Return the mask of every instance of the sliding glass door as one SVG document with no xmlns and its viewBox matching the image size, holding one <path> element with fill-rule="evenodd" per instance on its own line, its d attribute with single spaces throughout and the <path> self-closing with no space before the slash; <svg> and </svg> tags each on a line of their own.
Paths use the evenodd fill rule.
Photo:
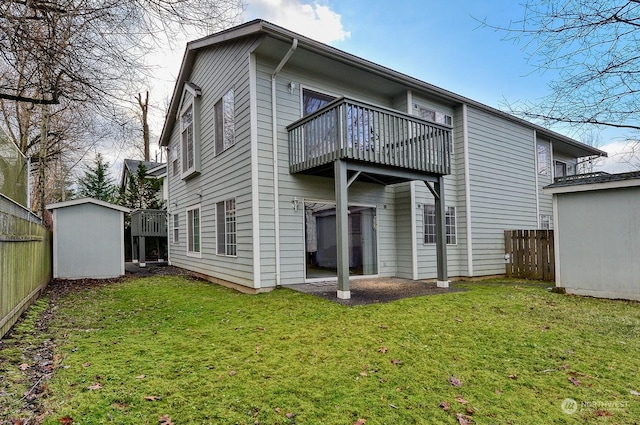
<svg viewBox="0 0 640 425">
<path fill-rule="evenodd" d="M 316 279 L 336 277 L 337 273 L 336 215 L 336 205 L 331 203 L 311 202 L 304 202 L 305 218 L 306 279 Z M 377 275 L 376 212 L 375 207 L 349 206 L 348 222 L 349 236 L 349 265 L 350 275 Z"/>
</svg>

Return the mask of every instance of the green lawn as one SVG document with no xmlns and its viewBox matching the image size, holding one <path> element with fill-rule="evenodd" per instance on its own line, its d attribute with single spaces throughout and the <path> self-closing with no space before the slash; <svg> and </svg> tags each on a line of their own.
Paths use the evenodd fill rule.
<svg viewBox="0 0 640 425">
<path fill-rule="evenodd" d="M 155 277 L 134 280 L 70 294 L 60 301 L 50 330 L 59 341 L 58 366 L 48 386 L 46 404 L 51 411 L 43 422 L 58 425 L 64 417 L 73 418 L 75 424 L 154 424 L 163 423 L 314 424 L 442 424 L 475 423 L 479 424 L 636 423 L 640 417 L 640 357 L 640 303 L 600 300 L 551 293 L 545 284 L 510 281 L 457 284 L 467 291 L 351 308 L 285 289 L 259 295 L 245 295 L 208 283 L 177 277 Z M 576 401 L 576 413 L 563 413 L 562 403 L 567 397 Z"/>
</svg>

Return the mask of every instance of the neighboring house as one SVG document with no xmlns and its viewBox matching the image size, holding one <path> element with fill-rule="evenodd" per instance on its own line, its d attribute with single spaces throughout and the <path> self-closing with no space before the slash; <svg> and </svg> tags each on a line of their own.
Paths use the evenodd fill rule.
<svg viewBox="0 0 640 425">
<path fill-rule="evenodd" d="M 128 235 L 126 249 L 126 257 L 141 267 L 146 267 L 147 258 L 153 261 L 164 261 L 167 253 L 167 215 L 165 209 L 150 209 L 165 204 L 168 196 L 168 190 L 166 174 L 166 164 L 139 160 L 125 159 L 120 182 L 120 191 L 123 196 L 125 205 L 136 209 L 131 212 L 130 226 L 125 231 Z M 152 185 L 141 185 L 131 193 L 130 181 L 137 175 L 141 165 L 145 167 L 145 179 L 161 179 L 160 189 L 156 192 L 156 188 Z"/>
<path fill-rule="evenodd" d="M 596 173 L 556 179 L 554 183 L 544 188 L 544 192 L 553 196 L 554 218 L 556 225 L 554 230 L 556 271 L 556 286 L 564 288 L 569 293 L 599 297 L 640 300 L 640 206 L 640 171 L 618 174 Z"/>
<path fill-rule="evenodd" d="M 338 297 L 349 298 L 349 275 L 434 279 L 444 287 L 450 277 L 468 277 L 504 274 L 504 230 L 552 227 L 552 200 L 541 191 L 557 175 L 574 174 L 580 158 L 607 155 L 601 151 L 482 104 L 299 35 L 259 19 L 188 44 L 160 141 L 169 150 L 168 189 L 170 263 L 241 289 L 258 292 L 284 285 L 338 278 Z"/>
<path fill-rule="evenodd" d="M 146 174 L 149 179 L 162 179 L 162 192 L 158 194 L 158 198 L 162 200 L 166 200 L 168 195 L 167 193 L 166 174 L 166 163 L 162 163 L 129 159 L 125 159 L 124 161 L 119 185 L 120 191 L 125 191 L 132 176 L 136 175 L 140 164 L 144 165 L 146 169 Z"/>
</svg>

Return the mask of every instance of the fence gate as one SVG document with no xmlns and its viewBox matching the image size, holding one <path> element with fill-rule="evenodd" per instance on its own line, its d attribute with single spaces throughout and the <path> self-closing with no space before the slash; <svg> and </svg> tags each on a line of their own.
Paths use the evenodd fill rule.
<svg viewBox="0 0 640 425">
<path fill-rule="evenodd" d="M 552 230 L 507 230 L 504 235 L 505 241 L 505 249 L 506 273 L 507 277 L 515 277 L 548 281 L 555 281 L 554 235 Z"/>
</svg>

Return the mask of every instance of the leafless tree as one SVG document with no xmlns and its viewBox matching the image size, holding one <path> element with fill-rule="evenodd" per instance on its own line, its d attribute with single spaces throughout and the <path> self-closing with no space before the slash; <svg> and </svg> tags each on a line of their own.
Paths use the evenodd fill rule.
<svg viewBox="0 0 640 425">
<path fill-rule="evenodd" d="M 35 198 L 42 212 L 46 201 L 47 169 L 61 169 L 46 164 L 73 163 L 77 155 L 109 137 L 113 143 L 124 143 L 118 140 L 135 121 L 130 112 L 134 104 L 132 93 L 139 93 L 150 73 L 144 59 L 186 28 L 202 32 L 219 30 L 235 23 L 243 8 L 242 0 L 1 0 L 0 5 L 0 109 L 3 127 L 23 153 L 33 158 L 37 173 L 39 193 Z"/>
<path fill-rule="evenodd" d="M 639 109 L 640 101 L 640 0 L 605 0 L 601 1 L 583 0 L 524 0 L 524 17 L 505 27 L 484 20 L 485 25 L 505 31 L 505 38 L 519 43 L 534 66 L 543 71 L 549 71 L 557 76 L 550 85 L 550 94 L 539 102 L 520 104 L 512 107 L 512 112 L 547 123 L 562 123 L 578 126 L 590 126 L 624 129 L 629 130 L 629 140 L 636 145 L 640 131 Z"/>
</svg>

